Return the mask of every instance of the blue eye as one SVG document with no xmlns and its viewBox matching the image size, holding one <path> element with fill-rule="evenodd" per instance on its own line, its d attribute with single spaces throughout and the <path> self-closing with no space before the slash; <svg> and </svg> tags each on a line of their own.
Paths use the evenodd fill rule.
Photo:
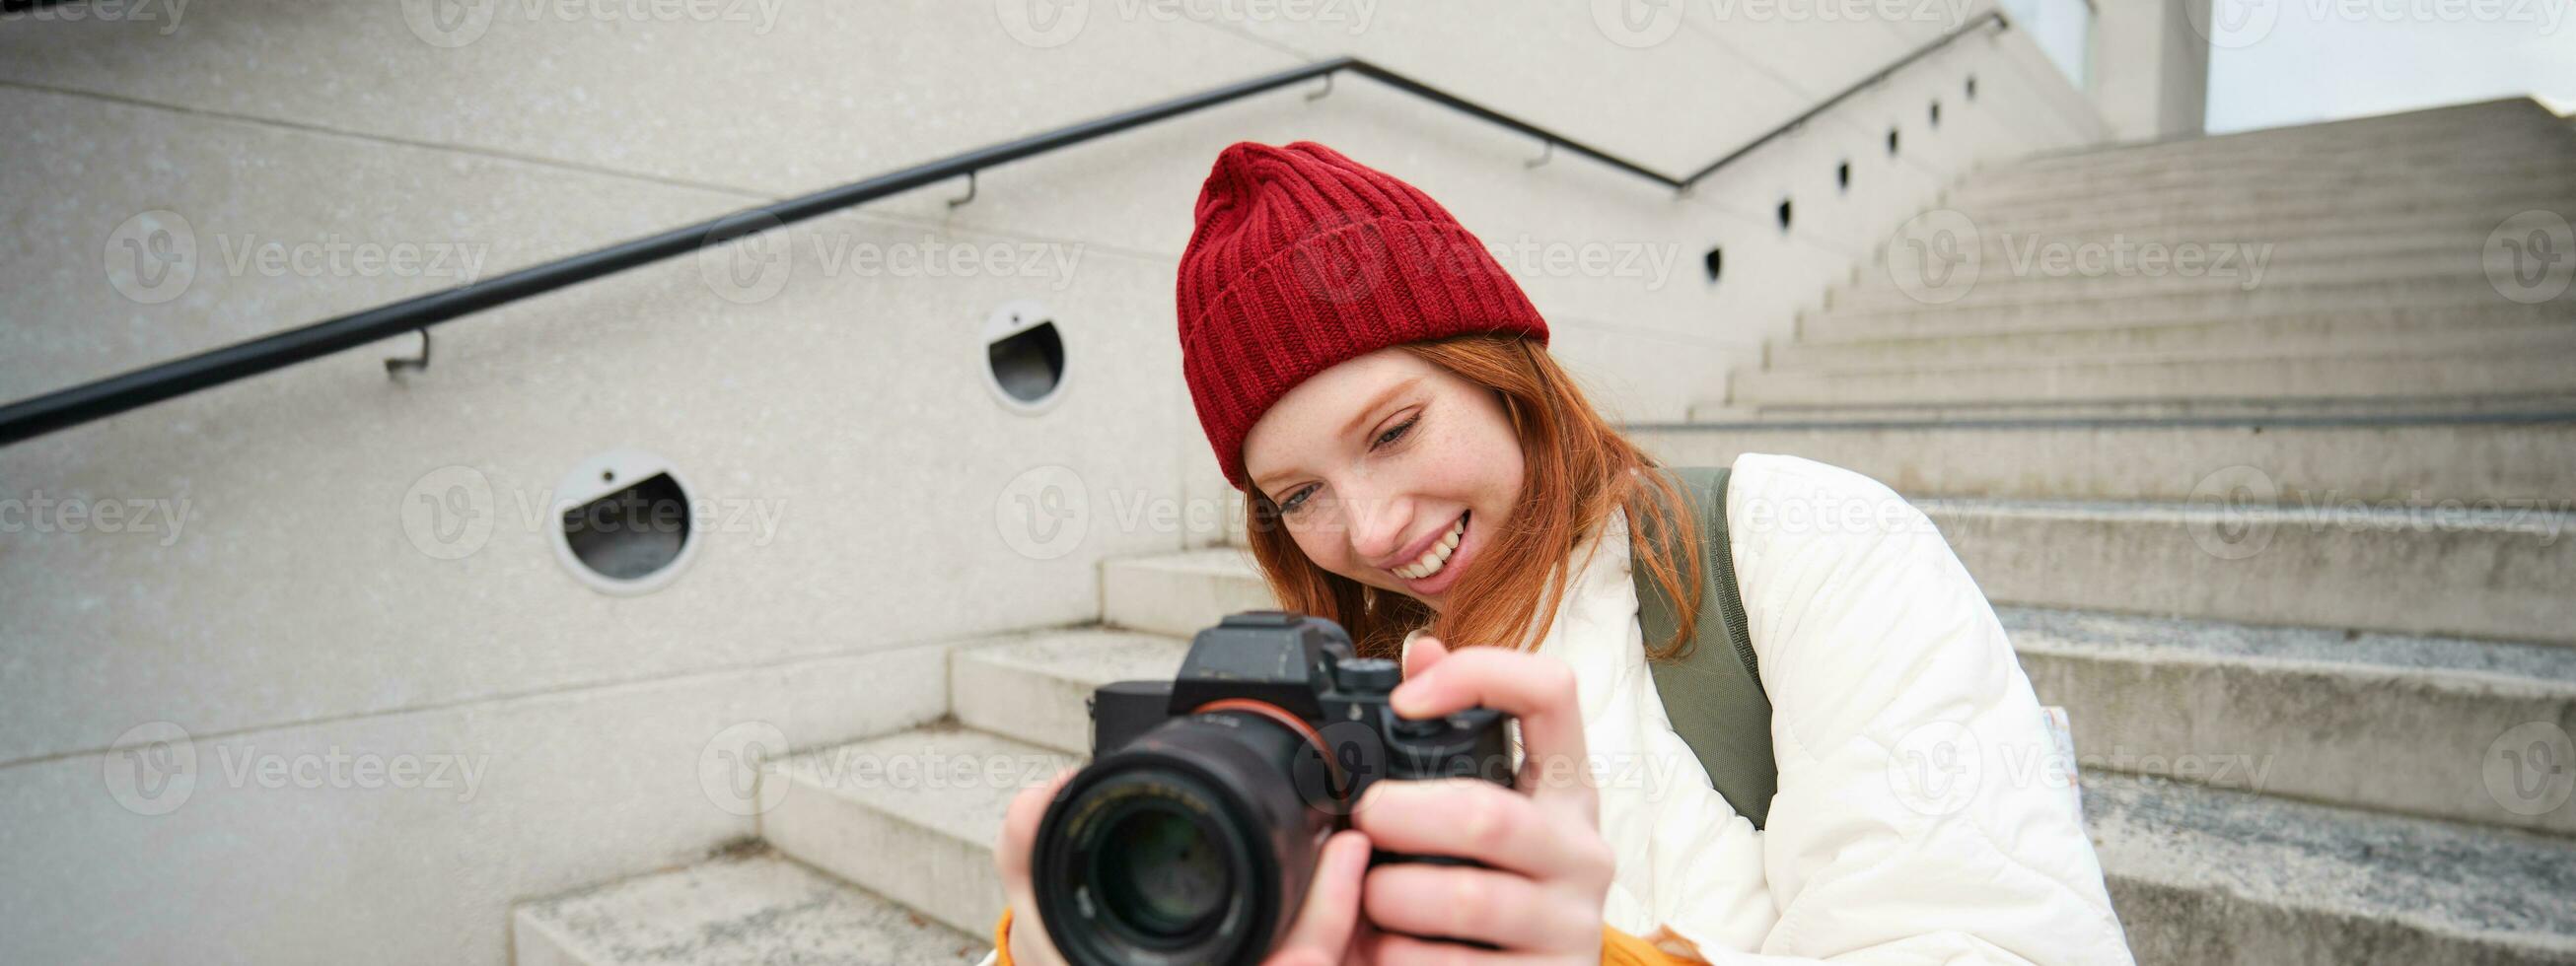
<svg viewBox="0 0 2576 966">
<path fill-rule="evenodd" d="M 1402 439 L 1420 421 L 1421 415 L 1417 415 L 1379 435 L 1371 444 L 1372 450 L 1378 449 Z M 1297 491 L 1278 504 L 1281 513 L 1294 513 L 1304 505 L 1306 496 L 1317 487 L 1309 486 Z"/>
</svg>

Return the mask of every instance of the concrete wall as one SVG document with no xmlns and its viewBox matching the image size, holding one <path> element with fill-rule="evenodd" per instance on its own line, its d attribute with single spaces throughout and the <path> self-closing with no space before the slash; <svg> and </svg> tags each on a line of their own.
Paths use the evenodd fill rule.
<svg viewBox="0 0 2576 966">
<path fill-rule="evenodd" d="M 417 351 L 409 335 L 0 450 L 0 855 L 0 961 L 504 961 L 509 902 L 683 860 L 757 828 L 726 791 L 733 755 L 846 741 L 945 713 L 943 642 L 1001 629 L 1096 620 L 1098 560 L 1215 541 L 1230 495 L 1198 435 L 1172 344 L 1172 273 L 1208 163 L 1231 141 L 1316 139 L 1417 183 L 1498 247 L 1556 328 L 1555 348 L 1621 419 L 1678 419 L 1956 176 L 1981 165 L 2101 140 L 2099 116 L 2022 37 L 1960 42 L 1683 197 L 1568 154 L 1533 170 L 1528 140 L 1353 77 L 1312 103 L 1295 88 L 987 172 L 971 205 L 950 183 L 785 230 L 786 261 L 738 287 L 718 260 L 677 260 L 439 327 L 430 369 L 392 381 L 378 360 Z M 1666 171 L 1691 171 L 1951 26 L 1945 21 L 1824 20 L 1758 5 L 1638 6 L 1628 22 L 1565 3 L 1325 4 L 1305 20 L 1157 15 L 1158 5 L 1091 4 L 1077 31 L 1034 24 L 1017 4 L 280 3 L 72 5 L 0 22 L 0 117 L 13 139 L 0 179 L 0 399 L 18 398 L 728 211 L 1312 60 L 1353 53 Z M 612 597 L 573 580 L 551 553 L 544 510 L 557 480 L 589 454 L 625 445 L 670 458 L 705 509 L 689 569 L 654 594 Z M 1039 298 L 1068 335 L 1067 395 L 1036 416 L 1009 411 L 983 386 L 981 327 L 996 305 Z M 954 245 L 1037 254 L 1039 267 L 931 276 L 849 257 L 866 246 L 902 262 Z M 1016 498 L 1053 486 L 1070 530 L 1036 534 Z M 1701 273 L 1710 247 L 1725 247 L 1723 281 Z"/>
<path fill-rule="evenodd" d="M 2156 140 L 2199 135 L 2204 129 L 2207 101 L 2212 0 L 2101 0 L 2095 47 L 2093 96 L 2115 137 L 2120 140 Z"/>
</svg>

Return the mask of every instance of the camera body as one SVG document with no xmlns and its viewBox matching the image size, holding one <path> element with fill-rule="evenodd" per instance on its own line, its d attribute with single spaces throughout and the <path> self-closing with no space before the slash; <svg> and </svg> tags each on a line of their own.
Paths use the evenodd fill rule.
<svg viewBox="0 0 2576 966">
<path fill-rule="evenodd" d="M 1357 799 L 1376 781 L 1472 776 L 1510 787 L 1514 775 L 1505 713 L 1479 707 L 1424 721 L 1399 718 L 1386 700 L 1402 675 L 1394 661 L 1358 657 L 1345 631 L 1329 619 L 1276 610 L 1236 613 L 1199 632 L 1173 681 L 1121 681 L 1097 689 L 1092 697 L 1093 760 L 1062 787 L 1042 820 L 1031 857 L 1031 883 L 1054 946 L 1072 963 L 1253 963 L 1268 955 L 1300 908 L 1325 839 L 1348 824 Z M 1381 852 L 1371 861 L 1463 862 Z"/>
</svg>

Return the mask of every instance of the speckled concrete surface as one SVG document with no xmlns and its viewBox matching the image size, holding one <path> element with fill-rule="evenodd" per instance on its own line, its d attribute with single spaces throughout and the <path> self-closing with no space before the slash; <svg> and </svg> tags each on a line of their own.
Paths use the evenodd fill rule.
<svg viewBox="0 0 2576 966">
<path fill-rule="evenodd" d="M 2204 789 L 2153 778 L 2087 775 L 2083 783 L 2086 814 L 2139 962 L 2256 963 L 2576 963 L 2576 842 L 2320 807 L 2249 794 Z"/>
<path fill-rule="evenodd" d="M 931 923 L 887 900 L 762 849 L 522 905 L 514 916 L 514 944 L 517 966 L 869 966 L 976 962 L 992 948 L 987 940 Z"/>
</svg>

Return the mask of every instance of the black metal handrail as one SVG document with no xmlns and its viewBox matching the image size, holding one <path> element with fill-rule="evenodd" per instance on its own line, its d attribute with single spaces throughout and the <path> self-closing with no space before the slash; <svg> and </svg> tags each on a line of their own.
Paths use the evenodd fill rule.
<svg viewBox="0 0 2576 966">
<path fill-rule="evenodd" d="M 1560 147 L 1682 193 L 1737 158 L 1794 131 L 1822 112 L 1987 24 L 2008 30 L 2009 20 L 1992 10 L 1944 34 L 1708 166 L 1678 179 L 1360 59 L 1343 56 L 955 155 L 840 187 L 748 209 L 673 230 L 130 371 L 0 406 L 0 446 L 415 330 L 422 331 L 455 318 L 875 200 L 961 175 L 968 177 L 970 199 L 978 171 L 1319 77 L 1329 93 L 1333 76 L 1346 70 L 1543 141 L 1542 161 Z M 388 369 L 419 368 L 420 360 L 388 360 Z"/>
</svg>

